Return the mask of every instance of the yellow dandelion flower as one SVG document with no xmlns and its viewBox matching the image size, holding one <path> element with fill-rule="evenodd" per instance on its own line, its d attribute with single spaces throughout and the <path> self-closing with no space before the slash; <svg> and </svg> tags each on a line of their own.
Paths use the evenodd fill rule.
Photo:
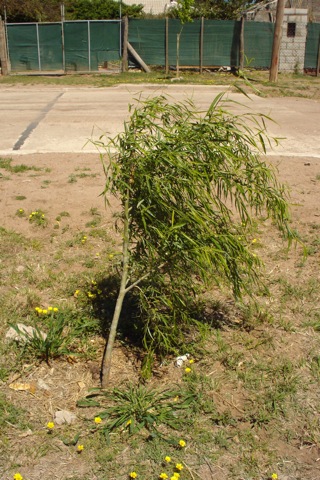
<svg viewBox="0 0 320 480">
<path fill-rule="evenodd" d="M 255 237 L 252 241 L 253 244 L 257 242 L 257 239 Z"/>
<path fill-rule="evenodd" d="M 23 476 L 19 473 L 16 473 L 13 477 L 14 480 L 23 480 Z"/>
<path fill-rule="evenodd" d="M 115 256 L 113 254 L 109 254 L 109 259 L 111 259 Z"/>
<path fill-rule="evenodd" d="M 82 452 L 84 449 L 84 445 L 80 444 L 77 446 L 77 451 L 80 452 Z"/>
<path fill-rule="evenodd" d="M 193 364 L 194 363 L 194 359 L 190 359 L 189 362 L 189 364 Z"/>
<path fill-rule="evenodd" d="M 173 400 L 175 402 L 177 402 L 179 400 L 179 396 L 175 396 Z"/>
<path fill-rule="evenodd" d="M 99 417 L 95 417 L 94 420 L 94 421 L 96 424 L 100 424 L 102 421 L 101 417 L 97 416 Z"/>
<path fill-rule="evenodd" d="M 181 463 L 177 463 L 175 466 L 175 468 L 179 471 L 183 470 L 184 467 L 183 466 Z"/>
<path fill-rule="evenodd" d="M 191 372 L 191 368 L 187 367 L 185 369 L 185 373 L 187 373 L 187 374 Z"/>
<path fill-rule="evenodd" d="M 44 312 L 43 309 L 40 308 L 39 307 L 37 311 L 39 315 L 40 313 L 40 315 Z"/>
<path fill-rule="evenodd" d="M 164 462 L 170 463 L 171 461 L 171 457 L 169 456 L 165 456 L 164 460 L 166 461 Z"/>
<path fill-rule="evenodd" d="M 130 419 L 126 422 L 126 426 L 129 426 L 132 422 L 132 420 Z"/>
<path fill-rule="evenodd" d="M 185 441 L 181 439 L 179 442 L 179 446 L 183 448 L 186 447 L 186 442 Z"/>
<path fill-rule="evenodd" d="M 174 472 L 173 475 L 173 477 L 177 480 L 180 478 L 180 474 L 176 472 Z"/>
<path fill-rule="evenodd" d="M 168 475 L 166 473 L 162 472 L 159 476 L 159 478 L 164 480 L 168 479 Z"/>
<path fill-rule="evenodd" d="M 58 312 L 58 308 L 56 307 L 54 307 L 53 310 L 53 312 L 56 312 L 54 313 Z"/>
<path fill-rule="evenodd" d="M 48 309 L 48 311 L 53 311 L 53 307 L 49 306 Z"/>
<path fill-rule="evenodd" d="M 134 471 L 132 471 L 131 473 L 130 471 L 129 477 L 134 479 L 137 478 L 138 474 Z"/>
<path fill-rule="evenodd" d="M 48 312 L 48 310 L 47 309 L 43 309 L 42 312 L 43 314 L 47 314 Z"/>
<path fill-rule="evenodd" d="M 80 290 L 77 289 L 74 293 L 75 298 L 76 297 L 80 294 Z"/>
<path fill-rule="evenodd" d="M 278 479 L 278 475 L 275 473 L 274 472 L 271 476 L 271 479 L 273 480 L 277 480 Z"/>
<path fill-rule="evenodd" d="M 50 431 L 51 430 L 53 429 L 55 425 L 54 426 L 54 422 L 49 422 L 47 423 L 47 427 Z"/>
</svg>

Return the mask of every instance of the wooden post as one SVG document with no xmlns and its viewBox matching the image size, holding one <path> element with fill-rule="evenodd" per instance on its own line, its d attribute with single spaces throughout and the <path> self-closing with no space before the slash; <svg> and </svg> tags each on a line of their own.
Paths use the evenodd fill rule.
<svg viewBox="0 0 320 480">
<path fill-rule="evenodd" d="M 278 76 L 278 71 L 280 51 L 280 47 L 283 21 L 285 4 L 286 0 L 278 0 L 277 5 L 275 26 L 273 42 L 272 55 L 270 70 L 269 81 L 273 82 L 277 82 Z"/>
<path fill-rule="evenodd" d="M 316 76 L 319 76 L 320 70 L 320 35 L 319 35 L 318 52 L 317 61 Z"/>
<path fill-rule="evenodd" d="M 243 70 L 244 66 L 244 17 L 242 14 L 240 22 L 240 30 L 239 49 L 239 69 L 242 70 Z"/>
<path fill-rule="evenodd" d="M 146 73 L 150 73 L 151 71 L 147 64 L 146 64 L 137 52 L 128 41 L 127 44 L 127 48 L 130 53 L 134 58 L 140 65 Z"/>
<path fill-rule="evenodd" d="M 204 73 L 203 72 L 203 52 L 204 34 L 204 17 L 201 17 L 201 21 L 200 38 L 200 49 L 199 53 L 200 59 L 199 57 L 200 63 L 200 74 Z"/>
<path fill-rule="evenodd" d="M 7 52 L 6 40 L 5 27 L 4 22 L 0 20 L 0 53 L 1 71 L 2 75 L 8 75 L 9 73 L 9 64 Z"/>
<path fill-rule="evenodd" d="M 122 72 L 124 72 L 128 71 L 128 18 L 126 15 L 124 18 L 124 23 L 123 40 L 122 59 Z"/>
<path fill-rule="evenodd" d="M 170 18 L 166 17 L 165 28 L 165 72 L 167 76 L 169 72 L 169 19 Z"/>
</svg>

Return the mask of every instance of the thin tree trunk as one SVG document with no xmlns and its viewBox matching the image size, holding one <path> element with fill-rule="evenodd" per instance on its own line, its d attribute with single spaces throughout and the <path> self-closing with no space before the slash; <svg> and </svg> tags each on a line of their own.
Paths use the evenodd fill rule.
<svg viewBox="0 0 320 480">
<path fill-rule="evenodd" d="M 179 71 L 180 48 L 180 42 L 181 30 L 177 35 L 177 48 L 176 65 L 176 77 L 179 77 L 180 69 Z"/>
<path fill-rule="evenodd" d="M 127 294 L 126 286 L 128 278 L 129 258 L 129 198 L 130 194 L 128 188 L 124 211 L 124 231 L 123 254 L 123 267 L 120 288 L 112 321 L 109 334 L 108 340 L 106 344 L 102 360 L 101 371 L 101 384 L 102 388 L 107 388 L 110 376 L 112 356 L 113 348 L 117 331 L 118 324 L 120 316 L 125 295 Z"/>
</svg>

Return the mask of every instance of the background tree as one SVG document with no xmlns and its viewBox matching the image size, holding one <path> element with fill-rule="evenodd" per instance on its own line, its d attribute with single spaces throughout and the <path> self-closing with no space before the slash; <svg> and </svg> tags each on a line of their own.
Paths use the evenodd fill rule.
<svg viewBox="0 0 320 480">
<path fill-rule="evenodd" d="M 194 0 L 194 4 L 191 9 L 190 14 L 193 19 L 203 17 L 209 19 L 217 19 L 226 20 L 239 19 L 243 11 L 250 6 L 256 3 L 258 3 L 265 0 L 198 0 Z M 179 12 L 177 7 L 169 9 L 169 16 L 175 18 L 179 18 L 178 15 Z"/>
<path fill-rule="evenodd" d="M 8 22 L 46 22 L 61 21 L 61 0 L 23 0 L 25 1 L 17 0 L 4 0 L 2 3 L 2 10 L 4 14 L 4 8 L 5 8 Z"/>
<path fill-rule="evenodd" d="M 119 1 L 113 0 L 73 0 L 68 2 L 68 5 L 66 11 L 67 18 L 70 20 L 80 20 L 85 19 L 89 20 L 110 19 L 114 19 L 119 18 Z M 135 18 L 143 16 L 143 4 L 126 5 L 123 1 L 121 4 L 121 9 L 122 15 Z"/>
<path fill-rule="evenodd" d="M 119 291 L 102 364 L 102 387 L 108 386 L 113 348 L 125 295 L 135 295 L 135 308 L 131 310 L 131 329 L 135 328 L 138 316 L 141 341 L 147 352 L 145 367 L 150 367 L 154 354 L 163 355 L 174 352 L 183 344 L 186 333 L 203 319 L 198 296 L 200 290 L 214 282 L 218 285 L 225 284 L 231 287 L 235 296 L 240 296 L 243 291 L 252 292 L 253 284 L 259 281 L 259 259 L 253 251 L 250 237 L 252 218 L 261 214 L 272 217 L 276 225 L 289 240 L 293 237 L 289 227 L 288 207 L 285 188 L 277 181 L 275 172 L 259 155 L 265 152 L 265 125 L 253 116 L 235 116 L 224 110 L 220 94 L 205 114 L 200 115 L 191 101 L 171 105 L 165 96 L 149 99 L 133 110 L 130 120 L 125 125 L 124 132 L 100 147 L 113 149 L 105 169 L 107 180 L 105 193 L 110 192 L 120 199 L 122 207 L 123 241 Z M 254 121 L 251 129 L 248 123 Z"/>
<path fill-rule="evenodd" d="M 61 0 L 23 0 L 4 0 L 2 6 L 3 16 L 6 7 L 7 22 L 48 22 L 61 21 Z M 119 18 L 119 2 L 115 0 L 65 0 L 65 18 L 68 20 L 110 19 Z M 138 17 L 143 15 L 143 5 L 140 4 L 128 5 L 121 3 L 122 14 L 131 17 Z"/>
<path fill-rule="evenodd" d="M 193 12 L 194 0 L 177 0 L 176 6 L 170 9 L 170 14 L 175 18 L 179 18 L 181 26 L 180 30 L 177 35 L 177 42 L 176 65 L 176 76 L 179 76 L 180 56 L 180 42 L 181 36 L 183 29 L 184 24 L 188 22 L 192 22 L 193 18 Z"/>
</svg>

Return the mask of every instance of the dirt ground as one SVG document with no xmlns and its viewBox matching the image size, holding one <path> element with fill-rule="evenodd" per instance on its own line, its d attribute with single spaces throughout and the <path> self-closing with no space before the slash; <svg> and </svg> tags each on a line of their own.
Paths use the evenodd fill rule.
<svg viewBox="0 0 320 480">
<path fill-rule="evenodd" d="M 3 170 L 0 180 L 1 227 L 22 234 L 28 238 L 42 242 L 41 264 L 30 258 L 30 263 L 41 271 L 45 266 L 45 257 L 49 258 L 61 241 L 70 239 L 84 231 L 86 222 L 90 219 L 90 211 L 98 211 L 101 218 L 99 228 L 103 228 L 115 241 L 113 248 L 117 249 L 117 236 L 114 229 L 114 214 L 117 210 L 117 201 L 111 197 L 111 210 L 105 207 L 102 193 L 104 186 L 104 176 L 99 156 L 95 154 L 34 154 L 13 157 L 13 165 L 22 164 L 43 169 L 42 170 L 11 174 Z M 11 375 L 9 379 L 0 386 L 10 400 L 27 408 L 33 420 L 41 429 L 46 418 L 51 418 L 54 411 L 59 408 L 75 411 L 75 401 L 83 396 L 91 387 L 99 385 L 99 364 L 95 361 L 83 363 L 53 362 L 49 368 L 45 363 L 37 367 L 25 365 L 23 371 Z M 310 226 L 320 227 L 320 158 L 274 157 L 270 160 L 278 167 L 280 180 L 290 185 L 293 222 L 294 226 L 303 236 Z M 25 467 L 19 469 L 28 480 L 41 480 L 45 477 L 58 480 L 73 476 L 80 479 L 87 478 L 94 480 L 100 478 L 94 473 L 96 465 L 87 463 L 79 456 L 73 456 L 56 440 L 55 451 L 39 454 L 37 458 L 32 458 L 32 433 L 26 431 L 10 438 L 14 446 L 13 453 Z M 291 458 L 295 457 L 305 472 L 304 480 L 315 480 L 320 478 L 319 461 L 320 453 L 318 449 L 294 449 L 284 444 L 275 446 L 278 450 L 283 449 Z M 111 382 L 118 385 L 128 379 L 136 378 L 139 366 L 136 359 L 121 348 L 116 348 Z M 285 261 L 272 259 L 272 251 L 278 248 L 279 241 L 269 234 L 267 224 L 263 232 L 264 244 L 269 245 L 265 263 L 270 272 L 283 271 L 288 277 L 298 259 L 294 251 Z M 27 213 L 40 209 L 44 211 L 50 225 L 44 229 L 37 229 L 25 218 L 19 218 L 16 211 L 21 208 Z M 16 381 L 34 383 L 37 388 L 33 396 L 26 392 L 10 390 L 9 385 Z M 100 238 L 94 238 L 88 251 L 96 262 L 102 262 L 98 254 L 105 246 Z M 320 278 L 318 253 L 308 267 L 304 269 L 304 275 Z M 161 382 L 171 381 L 178 372 L 170 363 L 161 374 Z M 298 350 L 305 341 L 306 347 L 309 340 L 307 336 L 300 345 L 292 345 L 292 357 L 299 355 Z M 19 264 L 19 254 L 13 263 L 17 275 L 27 267 Z M 58 259 L 57 272 L 62 275 L 68 266 Z M 280 480 L 291 480 L 302 479 L 301 474 L 282 476 Z M 59 228 L 55 228 L 59 214 L 67 211 L 70 217 L 61 219 Z M 218 478 L 207 470 L 201 475 L 204 480 Z M 232 392 L 233 403 L 241 406 L 241 397 L 237 398 L 237 392 Z M 103 339 L 95 339 L 96 345 L 101 354 L 103 346 Z M 50 291 L 43 287 L 43 298 L 50 302 Z M 6 470 L 0 477 L 4 480 L 12 479 Z M 12 287 L 2 282 L 2 294 Z M 227 480 L 222 464 L 219 477 Z M 41 381 L 49 388 L 41 388 Z M 16 253 L 11 251 L 13 258 Z"/>
</svg>

